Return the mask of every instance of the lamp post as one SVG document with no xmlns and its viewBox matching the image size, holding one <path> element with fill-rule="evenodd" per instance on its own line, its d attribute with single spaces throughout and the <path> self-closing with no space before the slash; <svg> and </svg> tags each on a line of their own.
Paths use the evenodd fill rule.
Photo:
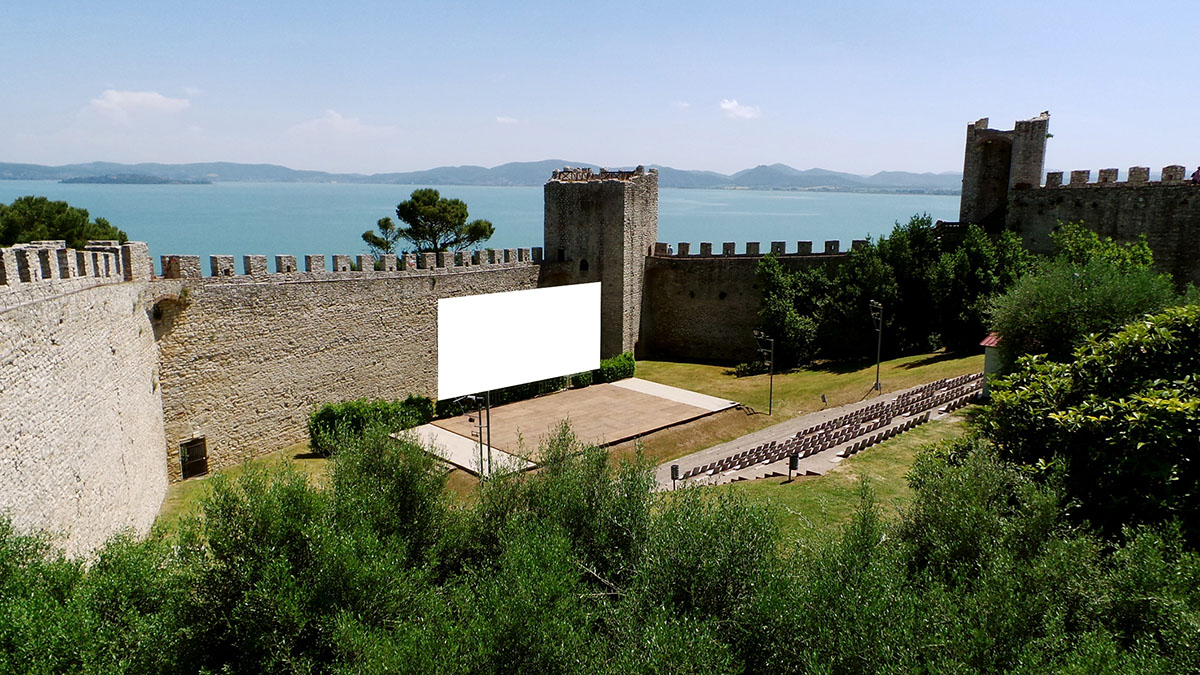
<svg viewBox="0 0 1200 675">
<path fill-rule="evenodd" d="M 754 330 L 753 334 L 758 344 L 758 352 L 767 358 L 769 369 L 769 406 L 768 415 L 771 416 L 773 412 L 773 376 L 774 354 L 774 339 L 769 337 L 759 330 Z"/>
<path fill-rule="evenodd" d="M 474 406 L 475 410 L 475 416 L 468 416 L 468 422 L 476 425 L 478 430 L 471 432 L 478 440 L 478 448 L 480 463 L 480 483 L 484 482 L 487 476 L 490 472 L 490 460 L 485 469 L 484 456 L 484 430 L 483 411 L 479 397 L 474 395 L 466 395 L 456 399 L 456 402 L 467 402 Z M 488 433 L 490 436 L 490 419 L 488 425 Z M 490 438 L 488 438 L 489 454 L 490 456 Z"/>
<path fill-rule="evenodd" d="M 877 391 L 881 391 L 880 374 L 881 352 L 882 327 L 883 323 L 883 307 L 881 303 L 875 300 L 871 300 L 869 304 L 872 318 L 874 322 L 877 333 L 877 365 L 876 378 L 874 388 Z"/>
</svg>

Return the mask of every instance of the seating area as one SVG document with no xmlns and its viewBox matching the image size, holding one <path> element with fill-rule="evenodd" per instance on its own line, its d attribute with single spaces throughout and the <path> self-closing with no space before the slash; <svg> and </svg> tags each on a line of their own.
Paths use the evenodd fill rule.
<svg viewBox="0 0 1200 675">
<path fill-rule="evenodd" d="M 928 421 L 933 411 L 949 412 L 977 399 L 982 388 L 983 372 L 936 381 L 904 392 L 891 401 L 876 403 L 808 428 L 788 437 L 770 441 L 716 461 L 686 469 L 679 477 L 683 479 L 717 475 L 781 461 L 793 455 L 803 459 L 836 447 L 845 446 L 837 453 L 838 457 L 848 457 Z"/>
</svg>

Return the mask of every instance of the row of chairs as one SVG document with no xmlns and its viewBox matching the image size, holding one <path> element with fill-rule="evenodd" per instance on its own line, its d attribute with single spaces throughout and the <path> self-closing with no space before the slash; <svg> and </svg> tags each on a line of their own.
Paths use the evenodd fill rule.
<svg viewBox="0 0 1200 675">
<path fill-rule="evenodd" d="M 876 403 L 808 428 L 780 441 L 773 440 L 713 462 L 687 469 L 680 477 L 687 478 L 743 469 L 758 464 L 772 464 L 793 454 L 803 458 L 842 444 L 860 436 L 884 429 L 884 431 L 854 444 L 853 454 L 898 433 L 895 429 L 907 430 L 929 419 L 928 411 L 944 404 L 954 403 L 957 408 L 974 399 L 974 392 L 982 386 L 982 372 L 940 380 L 906 392 L 890 403 Z M 897 427 L 892 427 L 893 420 L 899 416 L 914 417 Z"/>
<path fill-rule="evenodd" d="M 860 451 L 898 435 L 928 421 L 931 413 L 927 411 L 923 415 L 911 417 L 897 426 L 889 427 L 882 433 L 875 434 L 848 446 L 837 453 L 838 457 L 846 458 Z"/>
</svg>

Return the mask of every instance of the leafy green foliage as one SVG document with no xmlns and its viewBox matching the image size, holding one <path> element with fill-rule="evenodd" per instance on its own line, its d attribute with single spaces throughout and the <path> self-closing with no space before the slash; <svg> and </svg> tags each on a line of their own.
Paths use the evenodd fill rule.
<svg viewBox="0 0 1200 675">
<path fill-rule="evenodd" d="M 631 352 L 624 353 L 602 360 L 599 369 L 592 371 L 594 383 L 607 383 L 634 377 L 636 372 L 636 363 Z"/>
<path fill-rule="evenodd" d="M 961 243 L 952 250 L 942 253 L 934 270 L 931 285 L 938 317 L 941 345 L 953 350 L 976 349 L 986 330 L 989 306 L 992 300 L 1011 287 L 1030 266 L 1030 259 L 1017 236 L 1011 232 L 1004 232 L 992 239 L 980 227 L 969 226 Z"/>
<path fill-rule="evenodd" d="M 378 220 L 376 227 L 379 233 L 369 230 L 362 233 L 362 238 L 372 253 L 376 255 L 385 254 L 394 254 L 398 252 L 397 246 L 403 239 L 402 230 L 396 226 L 389 216 Z"/>
<path fill-rule="evenodd" d="M 369 427 L 380 424 L 394 432 L 428 423 L 434 416 L 434 404 L 428 397 L 410 395 L 403 401 L 358 399 L 336 403 L 328 403 L 315 410 L 310 416 L 307 424 L 310 446 L 315 451 L 328 455 L 339 442 L 339 437 L 355 437 L 360 435 Z"/>
<path fill-rule="evenodd" d="M 879 337 L 868 307 L 873 300 L 883 304 L 883 353 L 888 356 L 927 352 L 942 346 L 954 350 L 974 348 L 985 333 L 988 304 L 1028 269 L 1031 261 L 1015 234 L 1003 233 L 993 239 L 977 226 L 966 227 L 961 238 L 944 242 L 927 214 L 896 225 L 890 236 L 850 252 L 843 263 L 831 272 L 823 269 L 788 271 L 774 255 L 764 256 L 755 275 L 764 295 L 759 313 L 759 329 L 776 340 L 776 364 L 783 369 L 808 363 L 816 358 L 853 359 L 874 356 Z"/>
<path fill-rule="evenodd" d="M 1077 502 L 1077 515 L 1111 534 L 1130 523 L 1157 523 L 1184 517 L 1184 531 L 1190 543 L 1200 542 L 1200 525 L 1186 516 L 1200 509 L 1200 365 L 1200 306 L 1177 307 L 1131 324 L 1107 338 L 1089 337 L 1069 364 L 1053 363 L 1040 356 L 1020 359 L 1013 373 L 995 385 L 992 405 L 982 416 L 983 431 L 1006 456 L 1024 464 L 1054 467 L 1061 474 L 1068 495 Z"/>
<path fill-rule="evenodd" d="M 1060 259 L 1044 263 L 1039 270 L 1018 280 L 1007 293 L 995 299 L 990 310 L 992 325 L 1001 337 L 1000 351 L 1004 362 L 1010 365 L 1023 354 L 1045 354 L 1053 361 L 1066 361 L 1088 334 L 1109 332 L 1143 314 L 1154 312 L 1177 301 L 1170 278 L 1145 268 L 1124 269 L 1104 259 L 1092 259 L 1081 265 Z"/>
<path fill-rule="evenodd" d="M 104 218 L 89 219 L 89 212 L 85 209 L 70 206 L 66 201 L 50 201 L 47 197 L 25 196 L 15 200 L 10 204 L 0 204 L 0 246 L 10 246 L 16 243 L 46 240 L 65 240 L 68 248 L 82 249 L 89 240 L 117 240 L 123 243 L 129 239 L 126 233 L 113 226 Z"/>
<path fill-rule="evenodd" d="M 786 369 L 808 363 L 816 356 L 817 324 L 814 316 L 819 306 L 812 300 L 819 296 L 815 289 L 825 289 L 823 270 L 788 273 L 774 254 L 768 254 L 760 262 L 756 270 L 756 279 L 763 292 L 763 298 L 759 313 L 759 330 L 775 340 L 775 359 L 777 368 Z M 752 374 L 753 366 L 745 366 L 746 374 Z M 767 370 L 765 364 L 761 372 Z"/>
<path fill-rule="evenodd" d="M 1110 237 L 1102 237 L 1097 233 L 1086 228 L 1083 223 L 1073 222 L 1061 225 L 1051 236 L 1057 250 L 1056 258 L 1063 262 L 1083 266 L 1100 259 L 1125 272 L 1136 270 L 1149 270 L 1153 265 L 1153 256 L 1144 234 L 1140 234 L 1137 242 L 1117 243 Z"/>
<path fill-rule="evenodd" d="M 369 230 L 361 236 L 374 253 L 394 253 L 396 246 L 401 239 L 411 242 L 416 253 L 447 251 L 465 248 L 489 239 L 494 233 L 494 227 L 489 221 L 480 219 L 469 222 L 467 205 L 461 200 L 441 197 L 438 189 L 422 188 L 413 191 L 409 199 L 396 206 L 396 217 L 408 227 L 399 226 L 389 217 L 381 218 L 377 224 L 378 234 Z"/>
<path fill-rule="evenodd" d="M 897 527 L 888 524 L 864 483 L 858 514 L 840 534 L 787 543 L 778 537 L 778 511 L 730 494 L 691 489 L 655 494 L 651 467 L 639 462 L 613 466 L 602 449 L 582 447 L 564 423 L 545 441 L 540 471 L 495 476 L 469 502 L 454 504 L 444 491 L 446 472 L 413 443 L 395 441 L 378 425 L 340 439 L 330 484 L 319 490 L 287 466 L 247 470 L 235 481 L 217 475 L 202 515 L 189 519 L 176 539 L 114 540 L 89 565 L 55 556 L 43 539 L 18 535 L 0 522 L 0 665 L 4 672 L 604 672 L 1096 672 L 1190 672 L 1200 668 L 1200 557 L 1184 543 L 1177 526 L 1129 529 L 1107 544 L 1065 519 L 1061 489 L 1000 458 L 985 440 L 942 445 L 920 456 L 910 480 L 918 496 Z"/>
</svg>

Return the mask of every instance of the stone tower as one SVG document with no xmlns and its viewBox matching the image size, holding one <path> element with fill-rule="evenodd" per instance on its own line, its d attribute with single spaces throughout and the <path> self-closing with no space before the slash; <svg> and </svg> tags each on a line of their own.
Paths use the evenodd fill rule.
<svg viewBox="0 0 1200 675">
<path fill-rule="evenodd" d="M 1016 121 L 1014 130 L 1008 131 L 987 128 L 989 119 L 983 118 L 968 125 L 967 132 L 959 222 L 979 224 L 992 233 L 1004 228 L 1006 209 L 1010 190 L 1040 186 L 1043 169 L 1048 132 L 1049 112 L 1044 112 L 1029 120 Z"/>
<path fill-rule="evenodd" d="M 554 173 L 544 188 L 544 265 L 549 273 L 544 283 L 548 285 L 601 281 L 601 352 L 604 359 L 625 351 L 637 352 L 641 317 L 645 261 L 657 238 L 658 173 L 640 166 L 631 172 L 567 168 Z"/>
</svg>

